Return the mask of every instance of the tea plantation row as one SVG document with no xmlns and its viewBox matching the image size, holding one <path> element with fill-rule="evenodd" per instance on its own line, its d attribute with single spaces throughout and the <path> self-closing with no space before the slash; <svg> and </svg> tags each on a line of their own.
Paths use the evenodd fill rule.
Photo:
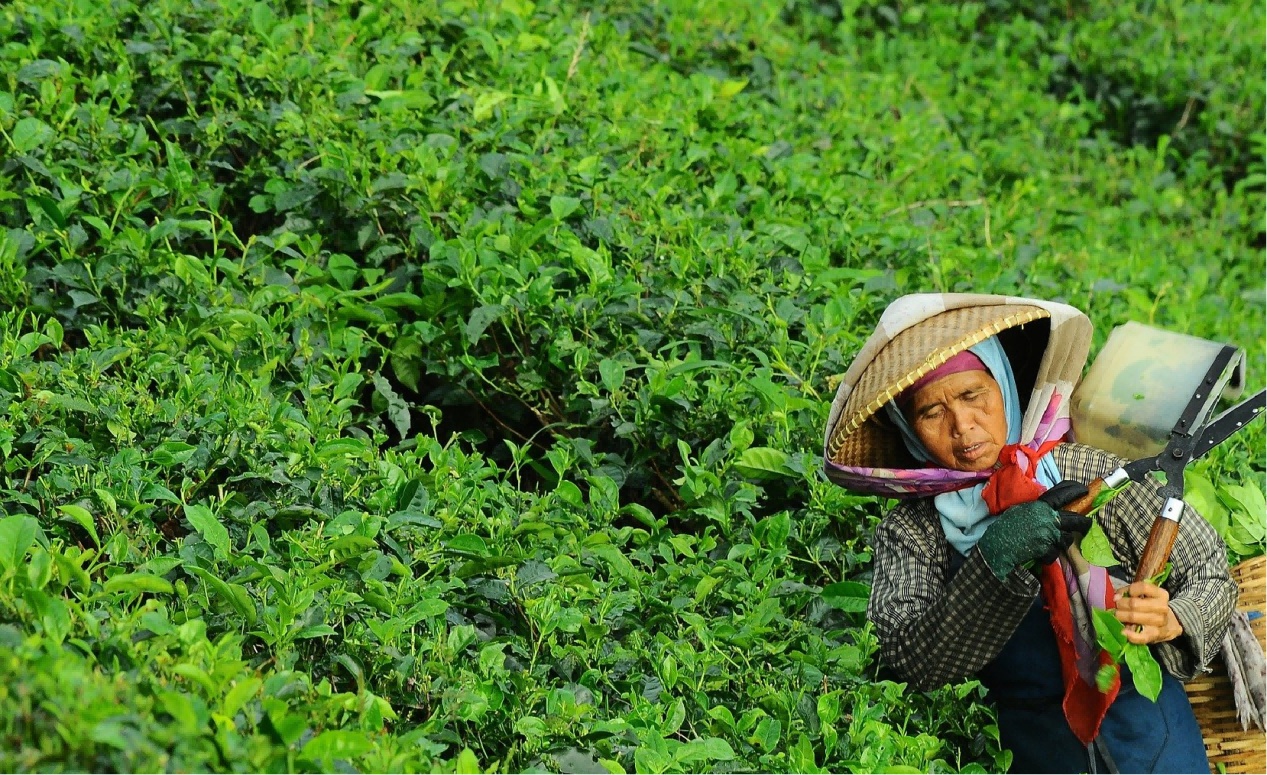
<svg viewBox="0 0 1267 775">
<path fill-rule="evenodd" d="M 891 298 L 915 290 L 979 290 L 1065 299 L 1093 316 L 1098 343 L 1128 318 L 1248 347 L 1251 385 L 1263 384 L 1263 31 L 1257 5 L 1172 3 L 581 2 L 18 0 L 0 8 L 0 770 L 270 771 L 986 771 L 1007 767 L 981 688 L 972 682 L 922 695 L 888 679 L 864 616 L 871 530 L 887 504 L 829 486 L 818 473 L 822 427 L 835 383 Z M 1263 486 L 1262 428 L 1217 451 L 1200 469 L 1214 480 Z M 1238 501 L 1223 498 L 1235 555 L 1262 553 L 1263 532 Z"/>
</svg>

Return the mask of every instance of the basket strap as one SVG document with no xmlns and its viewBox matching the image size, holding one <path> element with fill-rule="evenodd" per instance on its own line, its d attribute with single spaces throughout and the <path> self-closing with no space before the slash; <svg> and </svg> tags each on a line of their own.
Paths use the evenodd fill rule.
<svg viewBox="0 0 1267 775">
<path fill-rule="evenodd" d="M 1096 755 L 1098 753 L 1105 766 L 1105 772 L 1114 775 L 1118 775 L 1120 771 L 1117 766 L 1102 737 L 1097 736 L 1088 746 L 1089 759 L 1091 763 L 1091 772 L 1098 772 L 1095 766 L 1097 762 Z"/>
</svg>

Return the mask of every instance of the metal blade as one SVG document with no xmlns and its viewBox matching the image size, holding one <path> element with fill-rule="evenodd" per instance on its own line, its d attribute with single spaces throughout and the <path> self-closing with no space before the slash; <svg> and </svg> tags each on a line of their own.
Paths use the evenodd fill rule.
<svg viewBox="0 0 1267 775">
<path fill-rule="evenodd" d="M 1161 455 L 1157 455 L 1138 459 L 1125 464 L 1122 467 L 1130 480 L 1137 482 L 1144 482 L 1147 474 L 1153 471 L 1161 470 Z"/>
<path fill-rule="evenodd" d="M 1194 460 L 1202 456 L 1262 413 L 1267 405 L 1267 390 L 1264 390 L 1230 408 L 1208 423 L 1201 433 L 1200 437 L 1193 446 L 1189 459 Z"/>
<path fill-rule="evenodd" d="M 1195 439 L 1207 425 L 1206 419 L 1216 404 L 1221 393 L 1235 371 L 1235 367 L 1241 356 L 1240 351 L 1230 346 L 1224 346 L 1212 362 L 1202 383 L 1198 387 L 1172 431 L 1171 441 L 1163 455 L 1175 452 L 1177 446 L 1186 446 L 1184 436 Z M 1176 456 L 1182 459 L 1191 459 L 1187 449 L 1181 449 Z"/>
</svg>

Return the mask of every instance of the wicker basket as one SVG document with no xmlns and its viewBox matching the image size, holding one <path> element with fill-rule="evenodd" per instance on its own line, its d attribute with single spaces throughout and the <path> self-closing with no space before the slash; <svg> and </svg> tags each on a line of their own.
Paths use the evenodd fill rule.
<svg viewBox="0 0 1267 775">
<path fill-rule="evenodd" d="M 1213 773 L 1221 763 L 1227 773 L 1267 773 L 1267 740 L 1263 731 L 1251 726 L 1248 731 L 1242 730 L 1236 715 L 1232 689 L 1222 658 L 1218 656 L 1213 663 L 1211 672 L 1184 685 L 1201 729 Z M 1267 558 L 1261 556 L 1246 561 L 1232 568 L 1232 573 L 1239 586 L 1238 609 L 1247 612 L 1258 612 L 1258 617 L 1251 620 L 1251 626 L 1261 643 L 1267 634 L 1267 617 L 1263 616 L 1267 607 Z"/>
</svg>

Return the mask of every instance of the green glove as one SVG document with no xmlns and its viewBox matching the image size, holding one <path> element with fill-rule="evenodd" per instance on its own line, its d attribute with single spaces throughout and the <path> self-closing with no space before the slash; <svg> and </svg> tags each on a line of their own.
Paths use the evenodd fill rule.
<svg viewBox="0 0 1267 775">
<path fill-rule="evenodd" d="M 1059 513 L 1044 501 L 1037 500 L 1011 507 L 1002 512 L 1000 516 L 985 532 L 978 543 L 982 555 L 990 569 L 999 580 L 1005 580 L 1016 568 L 1045 556 L 1063 540 Z"/>
</svg>

